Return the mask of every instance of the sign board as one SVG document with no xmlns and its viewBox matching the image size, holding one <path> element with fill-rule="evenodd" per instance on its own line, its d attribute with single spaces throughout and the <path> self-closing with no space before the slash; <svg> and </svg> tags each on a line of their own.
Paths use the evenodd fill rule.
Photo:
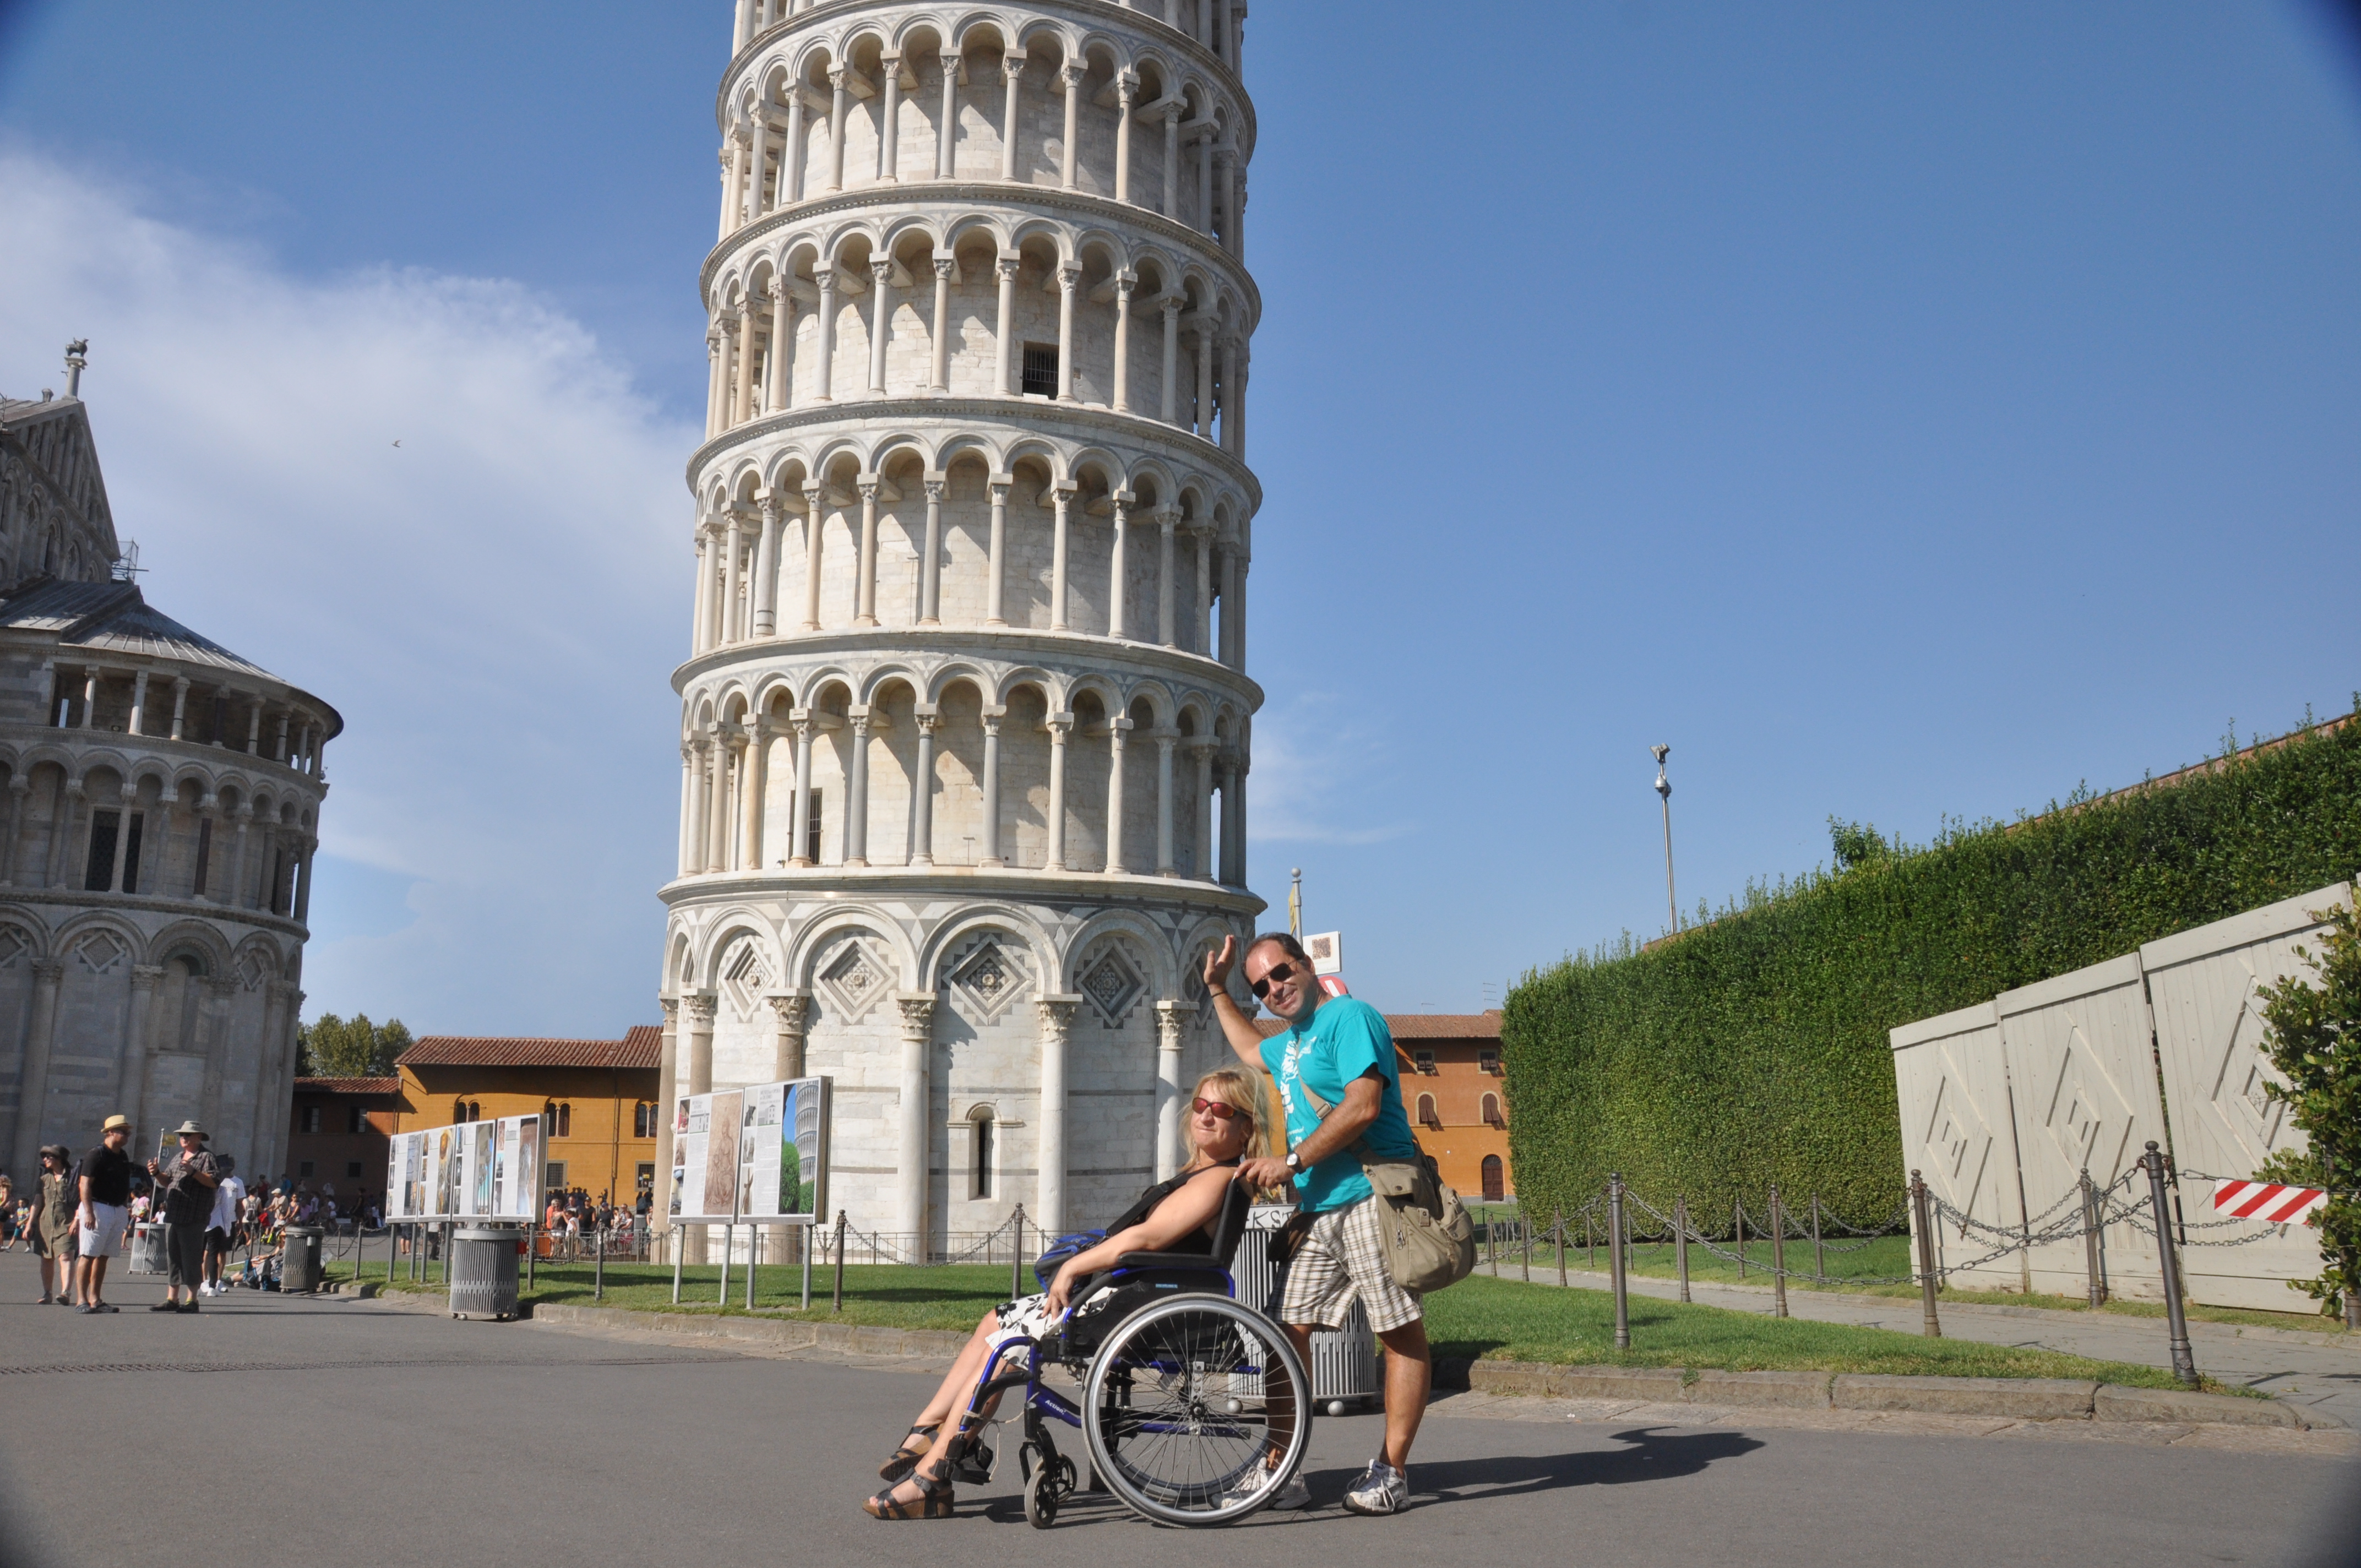
<svg viewBox="0 0 2361 1568">
<path fill-rule="evenodd" d="M 829 1118 L 829 1081 L 824 1079 L 806 1079 L 680 1097 L 674 1104 L 674 1162 L 667 1190 L 667 1215 L 686 1223 L 807 1223 L 825 1210 L 826 1139 Z"/>
<path fill-rule="evenodd" d="M 537 1218 L 542 1144 L 540 1116 L 525 1114 L 394 1135 L 390 1146 L 386 1217 L 402 1222 L 467 1218 L 526 1222 Z"/>
<path fill-rule="evenodd" d="M 1341 932 L 1330 932 L 1312 935 L 1301 939 L 1304 949 L 1311 959 L 1315 975 L 1323 976 L 1341 974 L 1343 969 Z"/>
</svg>

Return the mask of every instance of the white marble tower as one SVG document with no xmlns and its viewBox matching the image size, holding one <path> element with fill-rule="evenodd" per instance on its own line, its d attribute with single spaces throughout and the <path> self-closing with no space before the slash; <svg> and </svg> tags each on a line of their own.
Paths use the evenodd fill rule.
<svg viewBox="0 0 2361 1568">
<path fill-rule="evenodd" d="M 697 581 L 690 654 L 673 677 L 682 700 L 683 810 L 663 970 L 668 1095 L 820 1071 L 837 1080 L 831 1201 L 859 1224 L 937 1254 L 1024 1207 L 1037 1226 L 1101 1221 L 1172 1164 L 1189 1075 L 1225 1056 L 1192 959 L 1264 907 L 1246 888 L 1245 784 L 1259 688 L 1246 675 L 1245 595 L 1258 487 L 1245 461 L 1245 390 L 1259 297 L 1244 266 L 1242 214 L 1255 118 L 1238 73 L 1243 0 L 1058 0 L 950 9 L 884 0 L 737 0 L 733 52 L 718 93 L 722 214 L 702 277 L 711 369 L 707 439 L 689 460 Z"/>
</svg>

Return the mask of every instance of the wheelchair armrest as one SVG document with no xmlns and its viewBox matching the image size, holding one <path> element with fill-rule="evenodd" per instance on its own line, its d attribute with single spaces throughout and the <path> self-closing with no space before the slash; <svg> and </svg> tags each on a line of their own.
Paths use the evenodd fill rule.
<svg viewBox="0 0 2361 1568">
<path fill-rule="evenodd" d="M 1209 1255 L 1191 1255 L 1149 1251 L 1137 1251 L 1120 1255 L 1115 1266 L 1119 1269 L 1140 1269 L 1145 1268 L 1226 1272 L 1222 1263 Z"/>
</svg>

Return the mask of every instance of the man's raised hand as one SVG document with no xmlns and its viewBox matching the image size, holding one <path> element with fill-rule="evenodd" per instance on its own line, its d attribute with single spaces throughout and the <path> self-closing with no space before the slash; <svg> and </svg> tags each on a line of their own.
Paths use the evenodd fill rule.
<svg viewBox="0 0 2361 1568">
<path fill-rule="evenodd" d="M 1224 938 L 1223 945 L 1218 950 L 1208 950 L 1204 959 L 1202 978 L 1209 992 L 1219 993 L 1224 990 L 1227 978 L 1235 963 L 1237 956 L 1235 937 L 1232 935 Z"/>
</svg>

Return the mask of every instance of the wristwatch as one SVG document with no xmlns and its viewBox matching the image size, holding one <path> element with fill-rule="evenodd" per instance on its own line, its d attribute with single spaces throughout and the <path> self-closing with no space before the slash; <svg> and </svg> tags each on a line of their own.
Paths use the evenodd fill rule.
<svg viewBox="0 0 2361 1568">
<path fill-rule="evenodd" d="M 1301 1168 L 1300 1157 L 1297 1152 L 1290 1150 L 1285 1157 L 1284 1163 L 1290 1171 L 1300 1171 Z"/>
</svg>

